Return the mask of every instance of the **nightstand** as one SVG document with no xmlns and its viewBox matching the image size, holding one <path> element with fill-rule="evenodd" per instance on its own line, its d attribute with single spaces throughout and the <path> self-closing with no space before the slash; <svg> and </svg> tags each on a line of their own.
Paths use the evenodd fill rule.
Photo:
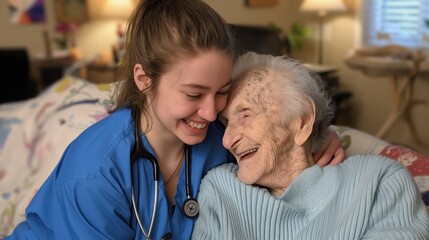
<svg viewBox="0 0 429 240">
<path fill-rule="evenodd" d="M 68 51 L 55 51 L 52 56 L 38 55 L 34 56 L 32 62 L 35 69 L 35 76 L 38 81 L 38 92 L 39 92 L 53 83 L 58 80 L 62 78 L 67 67 L 71 66 L 74 61 L 72 57 Z"/>
<path fill-rule="evenodd" d="M 86 66 L 87 77 L 88 81 L 89 81 L 96 84 L 103 84 L 112 83 L 118 80 L 118 75 L 117 73 L 118 65 L 113 63 L 111 64 L 99 64 L 93 63 Z"/>
</svg>

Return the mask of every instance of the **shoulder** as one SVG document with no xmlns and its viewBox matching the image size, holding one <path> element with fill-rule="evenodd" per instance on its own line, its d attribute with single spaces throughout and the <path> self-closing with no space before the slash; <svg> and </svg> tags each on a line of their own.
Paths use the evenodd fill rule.
<svg viewBox="0 0 429 240">
<path fill-rule="evenodd" d="M 396 161 L 387 157 L 379 155 L 375 155 L 367 154 L 365 155 L 355 155 L 348 157 L 345 162 L 339 165 L 340 166 L 356 169 L 356 168 L 360 168 L 368 170 L 381 171 L 379 170 L 390 171 L 395 171 L 404 169 L 406 170 L 403 166 Z"/>
<path fill-rule="evenodd" d="M 225 127 L 219 120 L 215 120 L 215 121 L 210 123 L 208 127 L 207 135 L 205 139 L 202 144 L 215 144 L 223 146 L 222 145 L 222 140 L 225 128 Z"/>
<path fill-rule="evenodd" d="M 222 139 L 224 131 L 224 127 L 221 122 L 217 120 L 211 123 L 210 123 L 208 131 L 204 141 L 191 147 L 192 152 L 192 156 L 198 158 L 198 161 L 194 161 L 192 165 L 196 167 L 199 166 L 203 166 L 203 177 L 207 172 L 207 171 L 227 162 L 231 162 L 230 157 L 227 150 L 223 147 L 222 143 Z"/>
<path fill-rule="evenodd" d="M 229 183 L 239 181 L 237 177 L 237 172 L 238 168 L 237 164 L 231 163 L 227 163 L 219 166 L 210 170 L 204 178 L 202 182 L 202 185 L 204 182 L 217 183 L 221 184 L 225 183 Z"/>
<path fill-rule="evenodd" d="M 71 147 L 88 148 L 92 149 L 98 146 L 106 146 L 106 143 L 111 141 L 117 137 L 121 137 L 123 135 L 130 135 L 133 131 L 133 121 L 131 117 L 129 109 L 123 109 L 115 112 L 111 114 L 105 118 L 94 124 L 85 130 L 71 143 Z M 99 144 L 102 142 L 104 144 Z"/>
<path fill-rule="evenodd" d="M 396 161 L 387 157 L 378 155 L 352 155 L 348 159 L 338 166 L 341 171 L 346 174 L 350 174 L 349 176 L 361 177 L 366 180 L 370 181 L 370 179 L 378 179 L 380 183 L 389 178 L 400 178 L 400 179 L 412 182 L 413 180 L 411 173 L 402 165 Z"/>
<path fill-rule="evenodd" d="M 58 178 L 64 180 L 72 178 L 92 178 L 104 168 L 116 168 L 121 167 L 126 168 L 128 165 L 130 153 L 134 143 L 133 126 L 129 110 L 126 109 L 117 111 L 100 121 L 96 123 L 84 131 L 69 145 L 64 153 L 56 170 Z"/>
<path fill-rule="evenodd" d="M 234 163 L 225 163 L 209 171 L 206 176 L 202 179 L 200 187 L 200 196 L 208 197 L 208 199 L 217 198 L 223 197 L 222 201 L 229 201 L 226 199 L 240 199 L 247 196 L 252 198 L 261 195 L 265 195 L 270 193 L 264 188 L 257 187 L 250 185 L 248 185 L 240 181 L 237 176 L 238 165 Z"/>
<path fill-rule="evenodd" d="M 238 179 L 236 174 L 238 169 L 237 165 L 233 163 L 225 163 L 208 171 L 207 175 L 202 179 L 200 187 L 200 192 L 201 194 L 201 189 L 208 190 L 214 190 L 213 186 L 219 186 L 215 188 L 219 190 L 222 190 L 218 188 L 223 188 L 226 186 L 231 186 L 240 183 Z"/>
<path fill-rule="evenodd" d="M 221 165 L 210 170 L 204 177 L 201 182 L 200 187 L 199 196 L 204 196 L 217 195 L 217 192 L 225 192 L 227 188 L 230 189 L 242 183 L 237 178 L 236 174 L 238 167 L 236 164 L 230 163 L 226 163 Z"/>
</svg>

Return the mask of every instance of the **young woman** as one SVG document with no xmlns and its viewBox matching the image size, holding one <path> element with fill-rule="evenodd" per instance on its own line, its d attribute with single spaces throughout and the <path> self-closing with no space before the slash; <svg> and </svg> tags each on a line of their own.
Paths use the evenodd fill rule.
<svg viewBox="0 0 429 240">
<path fill-rule="evenodd" d="M 58 165 L 31 202 L 26 211 L 26 221 L 20 224 L 8 239 L 150 239 L 190 239 L 195 219 L 198 213 L 198 204 L 195 200 L 201 179 L 209 170 L 233 159 L 222 145 L 223 125 L 216 119 L 219 112 L 223 110 L 226 104 L 230 85 L 233 60 L 233 37 L 228 25 L 213 9 L 201 0 L 148 0 L 140 2 L 130 20 L 126 34 L 126 50 L 122 68 L 122 76 L 116 97 L 115 108 L 111 115 L 90 127 L 69 145 Z M 337 149 L 339 145 L 337 140 L 326 149 Z M 333 155 L 342 160 L 341 154 L 327 154 L 329 161 Z"/>
</svg>

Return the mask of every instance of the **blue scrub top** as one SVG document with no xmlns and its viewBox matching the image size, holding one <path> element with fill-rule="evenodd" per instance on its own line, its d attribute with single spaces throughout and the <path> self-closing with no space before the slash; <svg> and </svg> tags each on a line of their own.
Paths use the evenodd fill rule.
<svg viewBox="0 0 429 240">
<path fill-rule="evenodd" d="M 88 128 L 69 145 L 57 166 L 35 196 L 26 210 L 26 220 L 19 225 L 8 239 L 145 239 L 139 227 L 133 210 L 131 198 L 131 169 L 133 173 L 133 181 L 136 201 L 140 218 L 147 233 L 152 215 L 154 199 L 154 190 L 153 168 L 151 162 L 145 159 L 138 159 L 131 168 L 130 157 L 136 143 L 135 139 L 133 122 L 130 109 L 126 108 L 117 111 Z M 172 234 L 172 239 L 190 239 L 195 220 L 185 217 L 181 209 L 186 199 L 186 186 L 185 167 L 181 167 L 175 198 L 176 207 L 171 206 L 166 196 L 162 177 L 159 178 L 157 211 L 153 228 L 150 239 L 160 239 L 168 233 Z M 200 182 L 207 171 L 219 165 L 233 160 L 221 143 L 224 127 L 219 121 L 210 124 L 206 138 L 202 143 L 191 146 L 190 166 L 191 194 L 196 199 Z M 142 136 L 142 141 L 148 151 L 154 154 L 145 136 Z"/>
</svg>

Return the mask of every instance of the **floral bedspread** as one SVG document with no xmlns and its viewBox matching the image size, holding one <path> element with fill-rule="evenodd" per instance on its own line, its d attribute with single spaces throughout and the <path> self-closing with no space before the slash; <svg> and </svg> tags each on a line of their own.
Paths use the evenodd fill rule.
<svg viewBox="0 0 429 240">
<path fill-rule="evenodd" d="M 35 98 L 25 101 L 0 105 L 0 239 L 11 232 L 16 225 L 24 219 L 25 208 L 44 181 L 55 167 L 67 145 L 87 127 L 108 115 L 108 111 L 111 102 L 110 98 L 113 85 L 96 85 L 84 80 L 71 77 L 64 77 Z"/>
</svg>

